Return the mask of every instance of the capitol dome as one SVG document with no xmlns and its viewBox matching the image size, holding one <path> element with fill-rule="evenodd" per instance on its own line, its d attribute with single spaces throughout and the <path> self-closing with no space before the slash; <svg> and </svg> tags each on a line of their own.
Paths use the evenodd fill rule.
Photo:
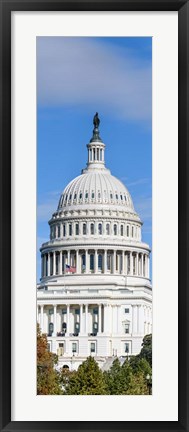
<svg viewBox="0 0 189 432">
<path fill-rule="evenodd" d="M 60 211 L 66 207 L 84 206 L 93 205 L 102 205 L 110 207 L 115 206 L 122 207 L 124 210 L 135 213 L 133 203 L 130 195 L 127 189 L 120 180 L 110 174 L 109 170 L 105 169 L 98 169 L 90 170 L 86 169 L 84 173 L 72 180 L 66 187 L 61 195 L 58 207 L 58 211 Z"/>
</svg>

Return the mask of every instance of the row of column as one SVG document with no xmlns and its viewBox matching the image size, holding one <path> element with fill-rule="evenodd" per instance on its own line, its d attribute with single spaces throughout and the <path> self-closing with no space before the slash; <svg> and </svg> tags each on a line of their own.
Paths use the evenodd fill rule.
<svg viewBox="0 0 189 432">
<path fill-rule="evenodd" d="M 123 223 L 119 224 L 114 222 L 81 222 L 83 223 L 75 222 L 69 222 L 59 223 L 55 225 L 55 224 L 51 226 L 51 239 L 57 238 L 58 239 L 67 237 L 78 236 L 89 235 L 95 235 L 102 236 L 100 235 L 112 236 L 119 236 L 129 238 L 134 238 L 141 241 L 141 230 L 140 226 L 136 225 L 131 225 Z"/>
<path fill-rule="evenodd" d="M 105 273 L 133 275 L 149 278 L 149 255 L 144 253 L 139 253 L 130 251 L 128 252 L 122 251 L 118 254 L 116 250 L 112 251 L 105 250 L 101 251 L 96 250 L 92 251 L 86 250 L 81 252 L 70 250 L 65 251 L 61 250 L 62 251 L 55 251 L 47 253 L 41 255 L 41 273 L 42 277 L 45 277 L 53 275 L 61 275 L 66 273 L 66 264 L 72 267 L 72 272 L 79 274 L 84 273 Z M 90 258 L 92 254 L 93 259 Z"/>
<path fill-rule="evenodd" d="M 147 317 L 145 311 L 145 306 L 141 305 L 132 305 L 132 313 L 127 320 L 121 313 L 121 305 L 98 304 L 98 314 L 92 315 L 90 317 L 91 319 L 89 324 L 89 304 L 79 304 L 80 311 L 79 318 L 77 322 L 79 325 L 79 334 L 91 334 L 95 333 L 101 334 L 105 333 L 122 334 L 126 333 L 139 334 L 143 334 L 148 333 L 151 328 L 151 316 Z M 75 333 L 72 322 L 72 329 L 70 323 L 71 307 L 76 305 L 66 304 L 66 315 L 63 320 L 66 320 L 66 327 L 65 336 L 70 336 L 70 332 Z M 53 305 L 53 311 L 51 324 L 53 324 L 53 336 L 57 336 L 58 333 L 62 331 L 62 328 L 57 328 L 57 305 Z M 44 305 L 41 304 L 37 319 L 40 325 L 42 332 L 46 332 L 44 326 Z M 83 306 L 85 306 L 85 312 L 83 312 Z M 93 325 L 97 323 L 97 327 Z"/>
</svg>

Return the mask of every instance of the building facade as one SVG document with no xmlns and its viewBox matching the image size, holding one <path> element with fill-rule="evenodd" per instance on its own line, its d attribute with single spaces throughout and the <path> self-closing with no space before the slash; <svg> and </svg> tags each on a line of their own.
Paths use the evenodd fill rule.
<svg viewBox="0 0 189 432">
<path fill-rule="evenodd" d="M 50 240 L 41 246 L 41 278 L 37 288 L 37 318 L 42 332 L 47 334 L 48 338 L 49 349 L 58 355 L 60 365 L 75 369 L 90 355 L 93 355 L 101 367 L 114 356 L 123 357 L 140 353 L 143 336 L 152 332 L 152 291 L 149 268 L 150 252 L 149 246 L 142 242 L 141 233 L 142 222 L 135 210 L 130 194 L 122 182 L 112 175 L 105 165 L 105 145 L 99 135 L 99 120 L 97 112 L 93 120 L 94 128 L 92 137 L 87 147 L 88 154 L 87 165 L 80 175 L 68 184 L 61 195 L 56 211 L 49 222 L 50 230 Z"/>
</svg>

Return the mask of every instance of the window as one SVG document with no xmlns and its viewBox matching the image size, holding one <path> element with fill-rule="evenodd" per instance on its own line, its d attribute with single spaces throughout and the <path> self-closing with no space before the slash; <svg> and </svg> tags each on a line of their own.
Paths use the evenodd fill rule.
<svg viewBox="0 0 189 432">
<path fill-rule="evenodd" d="M 125 333 L 129 333 L 129 324 L 125 324 Z"/>
<path fill-rule="evenodd" d="M 79 198 L 82 199 L 82 193 L 80 192 Z"/>
<path fill-rule="evenodd" d="M 63 228 L 63 235 L 65 238 L 66 234 L 66 227 L 64 223 Z"/>
<path fill-rule="evenodd" d="M 99 191 L 98 194 L 98 199 L 100 199 L 101 195 Z"/>
<path fill-rule="evenodd" d="M 134 235 L 134 227 L 132 225 L 132 238 Z"/>
<path fill-rule="evenodd" d="M 97 160 L 99 160 L 99 148 L 97 148 Z"/>
<path fill-rule="evenodd" d="M 75 343 L 72 343 L 72 353 L 76 353 L 77 351 L 77 343 L 73 342 Z"/>
<path fill-rule="evenodd" d="M 75 235 L 79 235 L 79 225 L 80 224 L 76 223 L 75 228 Z"/>
<path fill-rule="evenodd" d="M 62 315 L 67 314 L 67 310 L 66 309 L 62 309 Z"/>
<path fill-rule="evenodd" d="M 123 196 L 121 194 L 120 196 L 121 200 L 123 200 Z"/>
<path fill-rule="evenodd" d="M 114 235 L 117 235 L 117 226 L 118 225 L 114 224 Z"/>
<path fill-rule="evenodd" d="M 95 352 L 95 344 L 93 341 L 90 345 L 90 352 L 93 353 Z"/>
<path fill-rule="evenodd" d="M 60 225 L 58 225 L 58 239 L 60 236 Z"/>
<path fill-rule="evenodd" d="M 53 309 L 49 309 L 49 315 L 52 315 L 53 313 Z"/>
<path fill-rule="evenodd" d="M 98 269 L 101 270 L 102 270 L 102 256 L 100 253 L 98 256 Z"/>
<path fill-rule="evenodd" d="M 124 195 L 125 201 L 127 201 L 127 197 L 125 196 Z"/>
<path fill-rule="evenodd" d="M 102 225 L 100 222 L 98 225 L 98 234 L 101 235 L 102 235 Z"/>
<path fill-rule="evenodd" d="M 127 237 L 129 237 L 129 226 L 127 224 Z"/>
<path fill-rule="evenodd" d="M 121 225 L 121 236 L 123 236 L 123 225 Z"/>
<path fill-rule="evenodd" d="M 116 194 L 116 200 L 118 200 L 118 194 Z"/>
<path fill-rule="evenodd" d="M 69 199 L 70 201 L 72 198 L 72 194 L 70 194 Z"/>
<path fill-rule="evenodd" d="M 69 235 L 72 236 L 72 226 L 73 225 L 69 224 Z"/>
<path fill-rule="evenodd" d="M 113 195 L 114 194 L 110 193 L 110 199 L 113 199 Z"/>
<path fill-rule="evenodd" d="M 129 313 L 129 308 L 125 308 L 125 313 Z"/>
<path fill-rule="evenodd" d="M 108 224 L 106 224 L 106 234 L 109 235 L 110 233 L 110 225 Z"/>
<path fill-rule="evenodd" d="M 90 227 L 91 235 L 94 235 L 94 224 L 92 223 Z"/>
<path fill-rule="evenodd" d="M 126 346 L 124 347 L 125 349 L 124 348 L 125 353 L 129 353 L 129 343 L 125 343 L 124 345 Z"/>
<path fill-rule="evenodd" d="M 82 270 L 85 270 L 85 258 L 86 258 L 84 253 L 82 256 Z"/>
<path fill-rule="evenodd" d="M 86 235 L 86 223 L 84 223 L 83 226 L 83 235 Z"/>
<path fill-rule="evenodd" d="M 78 315 L 80 314 L 80 309 L 75 309 L 75 314 Z"/>
<path fill-rule="evenodd" d="M 88 197 L 88 192 L 86 192 L 85 195 L 85 199 L 89 198 Z"/>
<path fill-rule="evenodd" d="M 92 192 L 91 198 L 94 199 L 94 192 Z"/>
<path fill-rule="evenodd" d="M 76 192 L 74 195 L 74 200 L 76 200 L 77 196 Z"/>
<path fill-rule="evenodd" d="M 54 329 L 54 325 L 51 321 L 51 323 L 49 323 L 49 336 L 52 336 Z"/>
<path fill-rule="evenodd" d="M 111 268 L 111 254 L 107 254 L 107 269 L 110 270 Z"/>
<path fill-rule="evenodd" d="M 96 308 L 93 308 L 93 314 L 98 315 L 98 307 L 94 307 Z"/>
<path fill-rule="evenodd" d="M 100 161 L 102 161 L 102 149 L 100 149 Z"/>
<path fill-rule="evenodd" d="M 90 257 L 90 270 L 94 270 L 94 254 L 91 254 Z"/>
</svg>

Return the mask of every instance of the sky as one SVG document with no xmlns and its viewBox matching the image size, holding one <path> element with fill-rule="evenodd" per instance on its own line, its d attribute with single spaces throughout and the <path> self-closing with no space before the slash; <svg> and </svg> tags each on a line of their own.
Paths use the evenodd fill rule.
<svg viewBox="0 0 189 432">
<path fill-rule="evenodd" d="M 140 37 L 37 37 L 37 249 L 37 280 L 40 278 L 41 265 L 39 249 L 42 243 L 49 240 L 49 228 L 48 221 L 53 213 L 57 208 L 60 195 L 67 184 L 75 177 L 81 174 L 81 169 L 86 166 L 87 158 L 87 150 L 86 146 L 92 136 L 94 114 L 98 111 L 100 119 L 100 135 L 106 146 L 105 155 L 106 167 L 110 169 L 112 174 L 120 179 L 128 189 L 132 197 L 135 209 L 143 221 L 142 235 L 143 241 L 152 246 L 152 69 L 152 38 Z"/>
</svg>

